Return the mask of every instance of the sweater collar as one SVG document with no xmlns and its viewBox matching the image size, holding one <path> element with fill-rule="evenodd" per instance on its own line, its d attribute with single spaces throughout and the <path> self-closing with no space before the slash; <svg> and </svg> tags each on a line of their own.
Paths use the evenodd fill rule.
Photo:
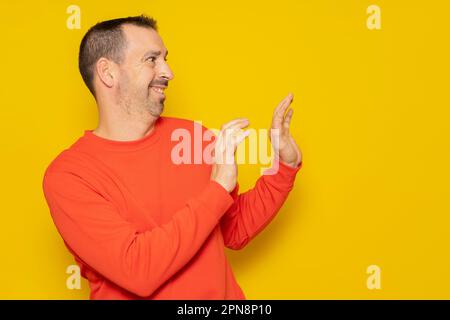
<svg viewBox="0 0 450 320">
<path fill-rule="evenodd" d="M 93 133 L 93 130 L 85 130 L 84 133 L 83 140 L 87 143 L 92 147 L 97 148 L 107 149 L 113 151 L 132 151 L 141 149 L 151 145 L 155 143 L 159 138 L 161 129 L 161 125 L 163 121 L 163 117 L 159 117 L 154 124 L 154 128 L 148 133 L 143 137 L 136 140 L 126 141 L 113 140 L 101 137 Z"/>
</svg>

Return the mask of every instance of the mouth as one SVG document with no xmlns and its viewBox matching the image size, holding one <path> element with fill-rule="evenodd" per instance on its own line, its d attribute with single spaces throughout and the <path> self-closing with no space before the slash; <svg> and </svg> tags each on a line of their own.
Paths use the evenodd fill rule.
<svg viewBox="0 0 450 320">
<path fill-rule="evenodd" d="M 151 86 L 151 90 L 155 92 L 159 95 L 163 97 L 165 97 L 165 96 L 164 92 L 167 87 L 161 86 Z"/>
</svg>

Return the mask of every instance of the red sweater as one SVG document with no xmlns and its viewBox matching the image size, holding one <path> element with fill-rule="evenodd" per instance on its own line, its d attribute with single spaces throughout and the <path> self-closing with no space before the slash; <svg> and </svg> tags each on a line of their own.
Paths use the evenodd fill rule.
<svg viewBox="0 0 450 320">
<path fill-rule="evenodd" d="M 155 128 L 143 138 L 133 141 L 114 141 L 99 137 L 89 130 L 70 147 L 59 154 L 46 170 L 43 182 L 43 189 L 54 222 L 66 246 L 80 267 L 81 275 L 89 281 L 92 299 L 246 299 L 234 276 L 225 254 L 225 247 L 237 250 L 242 248 L 264 228 L 274 217 L 292 189 L 296 173 L 302 167 L 292 168 L 280 162 L 276 175 L 261 175 L 253 189 L 238 195 L 238 185 L 231 194 L 215 181 L 210 180 L 211 165 L 204 162 L 200 164 L 175 164 L 171 159 L 171 150 L 180 141 L 171 141 L 171 133 L 178 128 L 184 128 L 194 135 L 194 121 L 161 116 L 156 122 Z M 203 142 L 203 147 L 211 142 Z"/>
</svg>

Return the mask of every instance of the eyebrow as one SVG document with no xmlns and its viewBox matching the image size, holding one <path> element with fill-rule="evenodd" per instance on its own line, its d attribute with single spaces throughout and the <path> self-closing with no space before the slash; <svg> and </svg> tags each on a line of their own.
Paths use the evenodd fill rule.
<svg viewBox="0 0 450 320">
<path fill-rule="evenodd" d="M 144 56 L 142 57 L 144 58 L 148 57 L 150 55 L 154 55 L 158 56 L 161 55 L 161 51 L 149 50 L 151 51 L 146 52 Z M 167 49 L 165 56 L 165 58 L 166 58 L 169 52 L 168 51 Z"/>
</svg>

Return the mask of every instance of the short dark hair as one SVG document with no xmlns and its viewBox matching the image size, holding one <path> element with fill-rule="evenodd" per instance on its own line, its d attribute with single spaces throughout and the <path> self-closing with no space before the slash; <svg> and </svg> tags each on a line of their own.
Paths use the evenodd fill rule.
<svg viewBox="0 0 450 320">
<path fill-rule="evenodd" d="M 123 52 L 126 47 L 126 39 L 122 29 L 122 25 L 129 24 L 153 29 L 157 32 L 157 22 L 152 18 L 145 15 L 139 16 L 134 16 L 109 20 L 98 23 L 89 29 L 81 41 L 79 53 L 79 70 L 84 81 L 91 93 L 95 96 L 95 92 L 93 83 L 95 66 L 96 62 L 102 57 L 110 59 L 117 63 L 123 62 Z"/>
</svg>

